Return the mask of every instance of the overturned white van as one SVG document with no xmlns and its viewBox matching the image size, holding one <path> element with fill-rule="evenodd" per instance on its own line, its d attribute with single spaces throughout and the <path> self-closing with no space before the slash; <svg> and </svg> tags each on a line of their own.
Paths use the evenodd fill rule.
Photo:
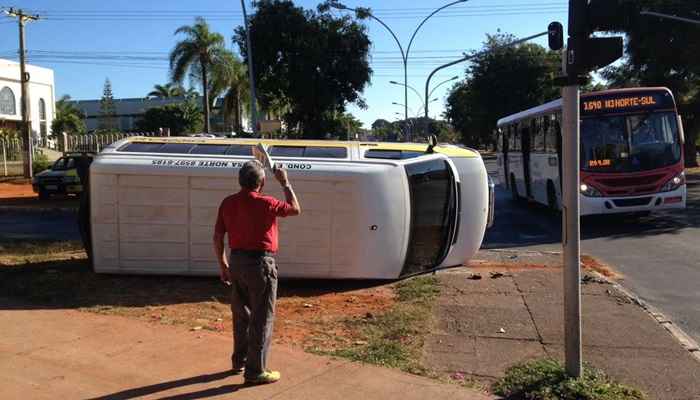
<svg viewBox="0 0 700 400">
<path fill-rule="evenodd" d="M 449 157 L 440 153 L 425 155 L 396 156 L 396 150 L 376 143 L 313 141 L 264 141 L 269 146 L 274 162 L 286 168 L 303 209 L 302 216 L 280 220 L 280 249 L 277 257 L 280 277 L 315 278 L 392 279 L 466 263 L 480 247 L 492 205 L 484 163 L 477 153 L 466 149 L 449 148 Z M 252 158 L 251 147 L 262 140 L 129 138 L 107 147 L 91 164 L 91 217 L 95 271 L 102 273 L 206 275 L 219 274 L 212 246 L 212 235 L 218 207 L 222 199 L 239 190 L 236 174 L 244 162 Z M 269 182 L 263 191 L 279 198 L 284 197 L 278 186 Z"/>
</svg>

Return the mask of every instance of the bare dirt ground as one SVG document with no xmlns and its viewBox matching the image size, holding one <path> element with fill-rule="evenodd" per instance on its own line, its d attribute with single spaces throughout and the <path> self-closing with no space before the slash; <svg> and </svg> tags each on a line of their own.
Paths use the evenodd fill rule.
<svg viewBox="0 0 700 400">
<path fill-rule="evenodd" d="M 0 199 L 21 198 L 34 197 L 38 196 L 32 190 L 31 182 L 22 178 L 14 178 L 10 179 L 3 179 L 0 183 Z"/>
<path fill-rule="evenodd" d="M 5 293 L 34 307 L 71 308 L 102 314 L 119 315 L 148 321 L 155 324 L 181 325 L 191 330 L 205 330 L 231 334 L 232 326 L 228 288 L 215 278 L 147 276 L 95 275 L 88 267 L 85 255 L 78 244 L 55 243 L 20 247 L 7 245 L 0 250 L 0 292 Z M 371 319 L 391 308 L 395 302 L 395 293 L 391 285 L 368 281 L 289 281 L 281 281 L 279 287 L 274 339 L 276 343 L 315 349 L 329 352 L 352 344 L 359 335 L 358 324 L 347 323 Z"/>
<path fill-rule="evenodd" d="M 0 207 L 11 207 L 34 208 L 40 209 L 45 208 L 77 208 L 79 199 L 75 196 L 54 196 L 47 200 L 40 200 L 37 194 L 33 192 L 32 186 L 30 181 L 23 178 L 3 178 L 0 182 Z"/>
</svg>

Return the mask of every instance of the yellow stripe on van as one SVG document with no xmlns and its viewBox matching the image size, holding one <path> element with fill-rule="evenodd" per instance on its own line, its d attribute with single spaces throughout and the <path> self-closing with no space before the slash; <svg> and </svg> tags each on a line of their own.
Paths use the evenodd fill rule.
<svg viewBox="0 0 700 400">
<path fill-rule="evenodd" d="M 156 143 L 177 143 L 200 144 L 245 144 L 254 145 L 261 143 L 270 146 L 304 146 L 327 147 L 344 147 L 350 150 L 359 148 L 362 154 L 369 149 L 378 150 L 383 150 L 412 151 L 421 152 L 426 150 L 428 145 L 423 143 L 378 142 L 337 141 L 321 140 L 286 139 L 237 138 L 208 138 L 186 137 L 141 137 L 135 136 L 127 138 L 131 142 Z M 436 152 L 450 157 L 473 158 L 480 157 L 477 151 L 452 145 L 439 145 L 434 148 Z"/>
<path fill-rule="evenodd" d="M 419 152 L 427 150 L 428 144 L 407 143 L 393 142 L 361 142 L 360 147 L 363 152 L 367 150 L 385 150 L 408 151 L 415 151 Z M 447 146 L 441 146 L 439 145 L 434 148 L 435 152 L 451 157 L 455 157 L 472 158 L 479 157 L 479 153 L 474 150 L 451 145 Z"/>
</svg>

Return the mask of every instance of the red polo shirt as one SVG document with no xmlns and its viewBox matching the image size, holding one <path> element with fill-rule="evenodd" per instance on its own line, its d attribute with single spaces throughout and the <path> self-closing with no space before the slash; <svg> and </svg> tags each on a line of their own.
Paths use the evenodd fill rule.
<svg viewBox="0 0 700 400">
<path fill-rule="evenodd" d="M 269 196 L 265 196 L 258 192 L 242 188 L 241 191 L 224 199 L 219 207 L 217 220 L 214 231 L 219 234 L 228 233 L 229 248 L 236 250 L 255 250 L 275 252 L 278 250 L 278 236 L 277 217 L 287 217 L 293 210 L 292 205 Z"/>
</svg>

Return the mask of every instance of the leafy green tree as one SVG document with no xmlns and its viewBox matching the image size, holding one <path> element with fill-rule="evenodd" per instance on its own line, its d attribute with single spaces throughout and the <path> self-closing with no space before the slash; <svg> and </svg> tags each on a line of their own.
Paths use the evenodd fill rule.
<svg viewBox="0 0 700 400">
<path fill-rule="evenodd" d="M 154 90 L 148 93 L 147 97 L 154 98 L 166 98 L 179 97 L 184 95 L 184 90 L 181 86 L 170 83 L 167 83 L 163 85 L 158 84 L 154 85 Z"/>
<path fill-rule="evenodd" d="M 55 136 L 64 132 L 70 134 L 82 134 L 86 132 L 86 126 L 84 120 L 84 116 L 81 110 L 80 110 L 70 103 L 70 96 L 64 95 L 61 99 L 56 102 L 56 112 L 51 126 L 51 130 Z"/>
<path fill-rule="evenodd" d="M 445 116 L 452 125 L 461 135 L 462 142 L 473 147 L 485 146 L 494 143 L 493 131 L 497 120 L 503 117 L 543 103 L 559 96 L 559 88 L 554 86 L 553 79 L 560 69 L 561 59 L 558 53 L 547 50 L 541 46 L 529 43 L 511 47 L 502 47 L 515 39 L 512 35 L 506 34 L 488 35 L 483 47 L 467 67 L 465 80 L 454 85 L 447 99 Z"/>
<path fill-rule="evenodd" d="M 345 112 L 337 115 L 334 118 L 336 126 L 335 131 L 339 133 L 339 138 L 343 140 L 354 140 L 356 136 L 363 132 L 363 126 L 362 122 L 349 112 Z"/>
<path fill-rule="evenodd" d="M 227 52 L 223 56 L 219 63 L 212 66 L 212 82 L 211 87 L 212 97 L 216 97 L 223 96 L 223 106 L 222 110 L 225 122 L 228 126 L 232 126 L 233 130 L 238 133 L 242 132 L 243 128 L 242 120 L 243 114 L 243 107 L 249 105 L 250 99 L 249 83 L 246 68 L 243 64 L 233 53 Z"/>
<path fill-rule="evenodd" d="M 394 141 L 398 140 L 399 135 L 396 133 L 401 129 L 393 123 L 387 120 L 383 119 L 377 119 L 372 123 L 371 128 L 371 135 L 375 140 L 380 141 Z"/>
<path fill-rule="evenodd" d="M 193 99 L 180 103 L 174 103 L 159 107 L 152 108 L 146 111 L 142 119 L 138 121 L 136 125 L 139 130 L 149 132 L 153 132 L 157 131 L 161 128 L 169 128 L 172 135 L 176 136 L 188 133 L 200 132 L 203 124 L 202 113 Z"/>
<path fill-rule="evenodd" d="M 100 114 L 98 118 L 98 129 L 102 131 L 113 131 L 117 130 L 116 108 L 114 101 L 111 82 L 108 78 L 105 81 L 103 88 L 103 94 L 100 103 Z"/>
<path fill-rule="evenodd" d="M 184 34 L 185 38 L 177 44 L 170 54 L 170 63 L 171 77 L 174 82 L 181 84 L 188 73 L 201 77 L 203 94 L 202 107 L 204 111 L 204 132 L 210 132 L 210 86 L 209 82 L 211 66 L 220 63 L 226 52 L 224 45 L 225 41 L 222 35 L 211 31 L 206 21 L 201 17 L 197 17 L 194 24 L 190 26 L 182 26 L 175 31 L 175 35 Z"/>
<path fill-rule="evenodd" d="M 370 43 L 365 27 L 349 16 L 335 17 L 325 7 L 315 11 L 296 7 L 291 0 L 261 0 L 254 3 L 257 10 L 250 20 L 250 32 L 252 44 L 254 69 L 258 100 L 266 110 L 276 103 L 287 109 L 284 118 L 289 129 L 294 129 L 305 138 L 321 138 L 333 129 L 335 116 L 344 112 L 347 104 L 354 103 L 366 108 L 361 93 L 369 81 L 371 72 L 368 57 Z M 235 32 L 233 39 L 238 45 L 243 58 L 247 61 L 246 30 L 240 26 Z"/>
<path fill-rule="evenodd" d="M 613 87 L 648 86 L 666 86 L 673 92 L 680 112 L 683 116 L 686 136 L 685 159 L 687 167 L 697 166 L 696 154 L 697 150 L 696 140 L 700 137 L 700 30 L 697 25 L 653 17 L 641 16 L 629 20 L 624 28 L 627 37 L 625 50 L 626 56 L 622 64 L 605 69 L 603 75 Z M 635 10 L 630 10 L 631 15 L 639 15 L 639 11 L 646 9 L 662 13 L 682 16 L 700 20 L 700 7 L 696 1 L 673 0 L 640 0 L 634 3 Z"/>
</svg>

